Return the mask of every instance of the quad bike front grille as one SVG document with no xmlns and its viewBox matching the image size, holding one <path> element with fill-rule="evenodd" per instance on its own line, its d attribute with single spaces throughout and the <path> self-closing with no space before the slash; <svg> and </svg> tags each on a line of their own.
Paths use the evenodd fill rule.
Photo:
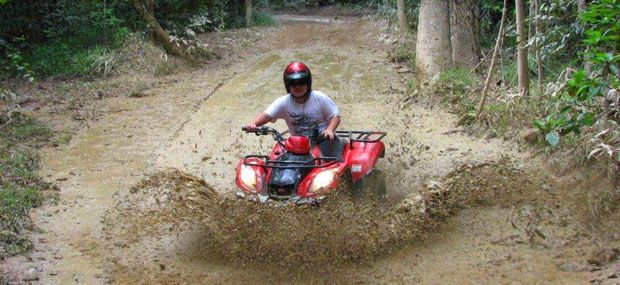
<svg viewBox="0 0 620 285">
<path fill-rule="evenodd" d="M 291 196 L 295 194 L 295 189 L 294 185 L 287 186 L 277 185 L 270 185 L 269 189 L 269 193 L 270 197 L 278 199 L 287 199 L 291 197 Z"/>
</svg>

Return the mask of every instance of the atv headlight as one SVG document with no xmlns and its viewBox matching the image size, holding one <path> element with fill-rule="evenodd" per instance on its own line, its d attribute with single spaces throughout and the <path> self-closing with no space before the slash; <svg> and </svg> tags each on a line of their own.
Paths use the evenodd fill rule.
<svg viewBox="0 0 620 285">
<path fill-rule="evenodd" d="M 311 184 L 310 191 L 310 192 L 317 193 L 321 192 L 331 185 L 334 181 L 337 173 L 337 168 L 332 168 L 334 169 L 325 170 L 321 172 L 318 173 L 314 178 Z"/>
<path fill-rule="evenodd" d="M 240 179 L 243 185 L 250 189 L 251 190 L 255 190 L 257 185 L 257 181 L 256 174 L 253 168 L 249 166 L 245 165 L 241 165 L 240 174 Z"/>
</svg>

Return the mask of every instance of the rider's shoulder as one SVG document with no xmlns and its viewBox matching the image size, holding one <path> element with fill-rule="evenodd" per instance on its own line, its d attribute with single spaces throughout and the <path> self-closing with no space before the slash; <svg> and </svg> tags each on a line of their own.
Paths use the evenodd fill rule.
<svg viewBox="0 0 620 285">
<path fill-rule="evenodd" d="M 290 98 L 289 94 L 288 94 L 281 96 L 274 100 L 274 102 L 278 102 L 282 103 L 283 102 L 287 102 Z"/>
<path fill-rule="evenodd" d="M 312 97 L 313 96 L 324 98 L 329 98 L 326 94 L 320 91 L 314 90 L 312 90 L 311 93 Z"/>
</svg>

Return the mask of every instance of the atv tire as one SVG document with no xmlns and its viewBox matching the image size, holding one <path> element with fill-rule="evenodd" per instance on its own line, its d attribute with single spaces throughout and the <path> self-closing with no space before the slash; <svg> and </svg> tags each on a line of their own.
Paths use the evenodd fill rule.
<svg viewBox="0 0 620 285">
<path fill-rule="evenodd" d="M 345 193 L 350 196 L 354 197 L 356 192 L 350 170 L 347 169 L 343 174 L 340 179 L 339 185 L 338 186 L 339 192 L 344 193 Z"/>
</svg>

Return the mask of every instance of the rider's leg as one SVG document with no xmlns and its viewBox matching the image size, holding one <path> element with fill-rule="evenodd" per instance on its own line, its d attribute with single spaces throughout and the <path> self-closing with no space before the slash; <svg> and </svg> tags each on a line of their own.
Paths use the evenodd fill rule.
<svg viewBox="0 0 620 285">
<path fill-rule="evenodd" d="M 336 157 L 340 160 L 342 160 L 342 156 L 345 144 L 344 141 L 339 138 L 336 138 L 332 140 L 327 139 L 323 140 L 318 143 L 319 149 L 320 149 L 323 156 L 332 157 Z"/>
</svg>

